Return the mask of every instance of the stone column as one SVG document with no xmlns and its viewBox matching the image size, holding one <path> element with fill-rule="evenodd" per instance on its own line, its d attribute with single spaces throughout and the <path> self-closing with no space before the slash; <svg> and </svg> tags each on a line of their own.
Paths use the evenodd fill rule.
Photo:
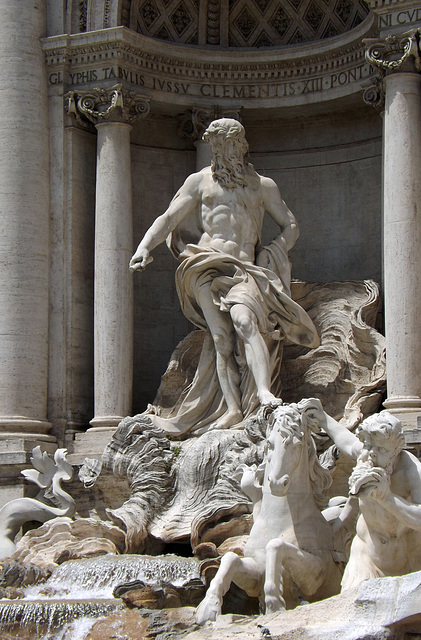
<svg viewBox="0 0 421 640">
<path fill-rule="evenodd" d="M 421 415 L 421 191 L 421 81 L 417 39 L 417 32 L 412 32 L 398 38 L 389 37 L 387 41 L 372 41 L 367 54 L 369 61 L 384 72 L 383 86 L 385 95 L 384 116 L 383 199 L 384 282 L 387 380 L 387 399 L 384 404 L 387 409 L 398 415 L 405 428 L 415 428 L 417 415 Z"/>
<path fill-rule="evenodd" d="M 95 417 L 90 421 L 94 427 L 117 426 L 122 418 L 131 413 L 132 400 L 133 352 L 133 283 L 128 264 L 133 251 L 130 144 L 130 125 L 125 122 L 108 120 L 96 125 L 98 131 L 95 228 L 94 335 L 94 361 Z"/>
<path fill-rule="evenodd" d="M 49 232 L 49 163 L 47 85 L 45 62 L 40 40 L 46 34 L 46 11 L 45 2 L 5 0 L 2 4 L 0 51 L 2 63 L 0 67 L 0 229 L 1 276 L 0 297 L 0 440 L 9 439 L 28 441 L 30 450 L 37 441 L 55 442 L 55 437 L 48 435 L 51 425 L 47 419 Z M 8 463 L 13 463 L 9 455 Z"/>
<path fill-rule="evenodd" d="M 128 266 L 133 250 L 132 194 L 130 148 L 130 135 L 131 125 L 138 117 L 147 115 L 149 108 L 148 101 L 139 95 L 127 92 L 119 84 L 109 89 L 69 94 L 68 110 L 94 122 L 97 130 L 97 160 L 95 234 L 94 330 L 94 380 L 95 416 L 91 421 L 92 431 L 116 427 L 122 418 L 132 413 L 133 342 L 133 281 Z"/>
</svg>

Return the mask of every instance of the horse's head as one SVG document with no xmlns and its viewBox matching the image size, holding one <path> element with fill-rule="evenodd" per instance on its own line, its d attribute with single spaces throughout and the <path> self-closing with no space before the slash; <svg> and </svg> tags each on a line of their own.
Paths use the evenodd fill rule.
<svg viewBox="0 0 421 640">
<path fill-rule="evenodd" d="M 267 452 L 266 456 L 267 470 L 266 477 L 272 494 L 278 496 L 285 496 L 289 489 L 291 478 L 296 471 L 300 473 L 303 449 L 306 445 L 305 436 L 302 425 L 301 414 L 296 405 L 282 405 L 276 408 L 269 417 L 267 435 Z"/>
</svg>

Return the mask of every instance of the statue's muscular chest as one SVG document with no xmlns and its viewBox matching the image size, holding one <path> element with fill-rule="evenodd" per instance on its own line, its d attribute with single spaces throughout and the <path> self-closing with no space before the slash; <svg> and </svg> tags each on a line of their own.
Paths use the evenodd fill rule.
<svg viewBox="0 0 421 640">
<path fill-rule="evenodd" d="M 249 237 L 256 228 L 256 223 L 261 224 L 263 216 L 263 211 L 260 190 L 247 187 L 238 187 L 230 189 L 221 187 L 218 183 L 213 181 L 206 184 L 202 192 L 202 204 L 201 209 L 202 223 L 205 231 L 214 236 L 220 234 L 225 237 Z"/>
</svg>

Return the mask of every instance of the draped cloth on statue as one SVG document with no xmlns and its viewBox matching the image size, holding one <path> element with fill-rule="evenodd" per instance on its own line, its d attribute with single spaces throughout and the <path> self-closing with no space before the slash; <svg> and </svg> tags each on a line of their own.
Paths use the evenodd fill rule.
<svg viewBox="0 0 421 640">
<path fill-rule="evenodd" d="M 182 437 L 188 434 L 199 435 L 209 429 L 226 412 L 226 405 L 218 382 L 214 345 L 200 307 L 197 302 L 197 291 L 201 285 L 209 283 L 214 304 L 223 312 L 228 313 L 231 306 L 240 303 L 250 308 L 256 316 L 260 333 L 265 340 L 269 350 L 271 377 L 271 390 L 276 395 L 280 394 L 280 371 L 283 339 L 312 348 L 319 346 L 319 339 L 315 328 L 308 314 L 290 298 L 290 264 L 282 238 L 278 238 L 258 252 L 255 264 L 239 260 L 222 252 L 203 248 L 193 244 L 185 245 L 182 252 L 174 252 L 181 261 L 176 273 L 176 285 L 182 309 L 186 318 L 206 333 L 197 369 L 192 382 L 183 392 L 175 407 L 167 410 L 150 408 L 151 416 L 155 424 L 163 429 L 169 436 Z M 237 338 L 234 355 L 240 374 L 240 387 L 243 417 L 247 418 L 255 412 L 259 406 L 254 379 L 246 363 L 242 341 Z"/>
</svg>

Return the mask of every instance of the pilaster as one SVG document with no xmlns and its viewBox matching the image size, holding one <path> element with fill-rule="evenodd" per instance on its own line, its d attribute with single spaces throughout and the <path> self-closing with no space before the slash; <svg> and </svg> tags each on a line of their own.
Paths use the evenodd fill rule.
<svg viewBox="0 0 421 640">
<path fill-rule="evenodd" d="M 6 0 L 2 5 L 2 22 L 0 44 L 2 63 L 0 70 L 0 256 L 1 263 L 0 328 L 0 441 L 19 439 L 31 442 L 31 447 L 40 442 L 55 442 L 55 438 L 49 434 L 51 425 L 47 418 L 48 356 L 48 319 L 49 235 L 49 161 L 48 138 L 47 82 L 44 58 L 40 42 L 46 31 L 46 2 L 37 2 Z"/>
</svg>

